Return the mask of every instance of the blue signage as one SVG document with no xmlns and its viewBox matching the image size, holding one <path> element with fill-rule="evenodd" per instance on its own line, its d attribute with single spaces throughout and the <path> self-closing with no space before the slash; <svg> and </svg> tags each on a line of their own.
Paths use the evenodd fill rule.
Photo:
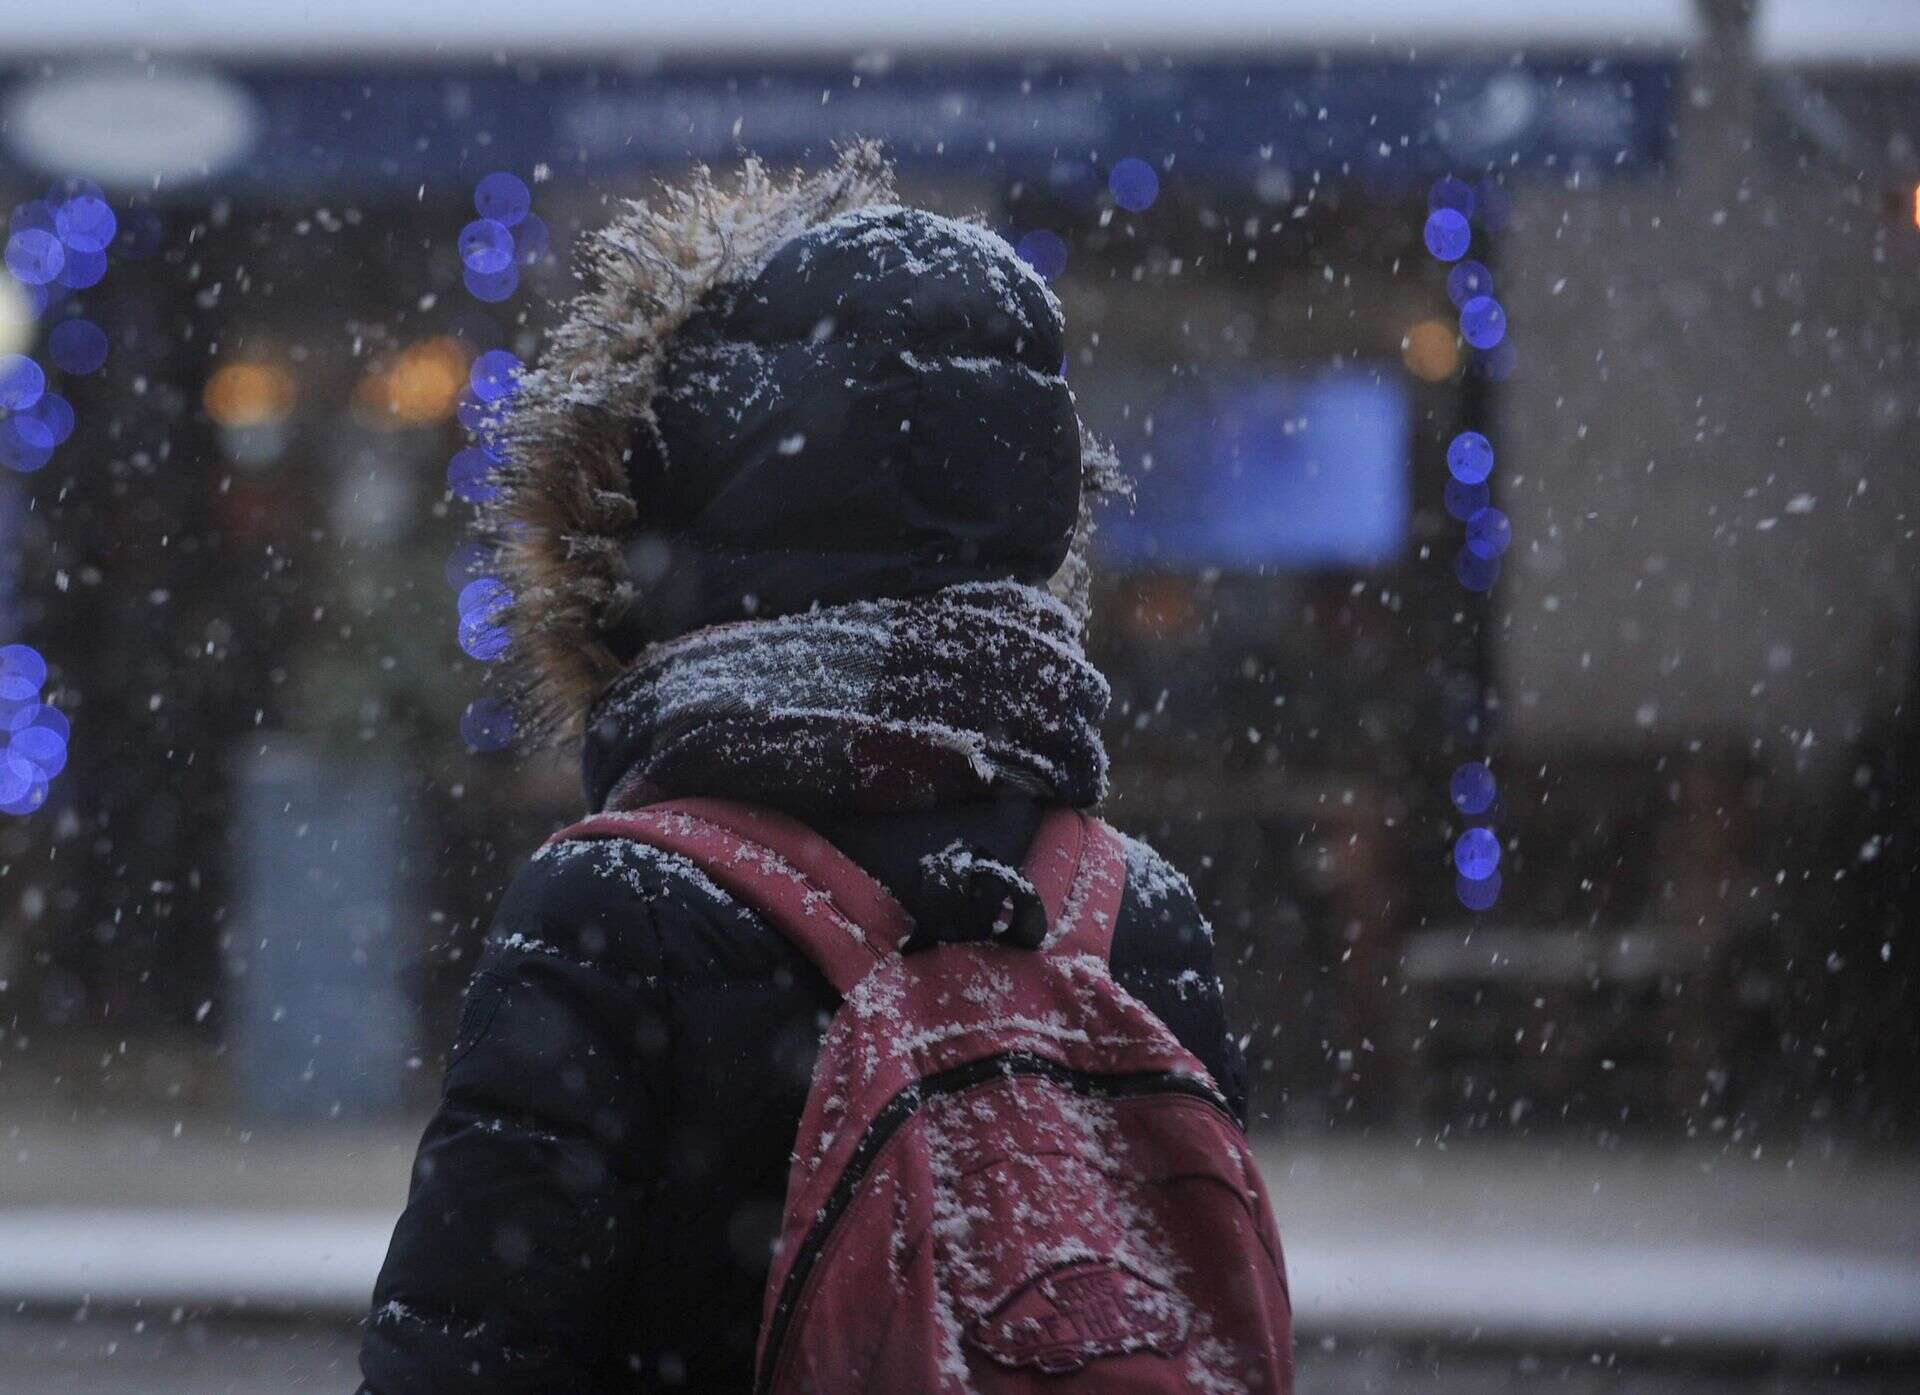
<svg viewBox="0 0 1920 1395">
<path fill-rule="evenodd" d="M 1122 569 L 1235 570 L 1382 567 L 1395 561 L 1404 545 L 1411 512 L 1410 444 L 1413 427 L 1411 389 L 1397 366 L 1361 362 L 1311 378 L 1220 374 L 1157 407 L 1153 435 L 1122 440 L 1123 457 L 1133 462 L 1134 506 L 1107 510 L 1094 539 L 1105 564 Z"/>
</svg>

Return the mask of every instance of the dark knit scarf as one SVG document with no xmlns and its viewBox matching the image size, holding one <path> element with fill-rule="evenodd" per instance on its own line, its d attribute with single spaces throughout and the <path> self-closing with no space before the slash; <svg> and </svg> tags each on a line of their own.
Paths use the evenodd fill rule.
<svg viewBox="0 0 1920 1395">
<path fill-rule="evenodd" d="M 594 716 L 594 740 L 613 748 L 624 771 L 606 804 L 631 808 L 669 797 L 703 795 L 764 802 L 801 814 L 896 812 L 976 799 L 1003 788 L 1080 807 L 1098 802 L 1106 792 L 1107 762 L 1098 727 L 1111 697 L 1106 681 L 1084 654 L 1071 612 L 1043 590 L 1012 582 L 959 584 L 921 597 L 852 603 L 769 620 L 749 620 L 708 627 L 647 649 L 611 689 Z"/>
</svg>

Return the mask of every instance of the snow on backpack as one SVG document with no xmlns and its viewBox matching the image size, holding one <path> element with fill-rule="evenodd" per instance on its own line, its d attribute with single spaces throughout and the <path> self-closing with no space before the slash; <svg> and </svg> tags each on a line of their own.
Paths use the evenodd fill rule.
<svg viewBox="0 0 1920 1395">
<path fill-rule="evenodd" d="M 690 799 L 593 817 L 555 836 L 628 838 L 683 857 L 786 936 L 843 995 L 823 1042 L 793 1155 L 780 1240 L 769 1277 L 756 1364 L 755 1395 L 1012 1395 L 1016 1392 L 1241 1392 L 1284 1395 L 1292 1389 L 1290 1306 L 1275 1221 L 1246 1139 L 1201 1063 L 1108 974 L 1108 956 L 1127 871 L 1119 839 L 1099 821 L 1067 808 L 1045 814 L 1022 872 L 1045 915 L 1028 949 L 997 942 L 907 946 L 913 921 L 891 895 L 817 833 L 773 811 L 716 800 Z"/>
</svg>

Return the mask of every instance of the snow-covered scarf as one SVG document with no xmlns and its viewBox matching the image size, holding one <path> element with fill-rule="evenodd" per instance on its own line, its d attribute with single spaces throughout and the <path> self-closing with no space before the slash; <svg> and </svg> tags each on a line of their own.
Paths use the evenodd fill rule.
<svg viewBox="0 0 1920 1395">
<path fill-rule="evenodd" d="M 1098 730 L 1111 690 L 1082 650 L 1074 613 L 1041 588 L 1007 582 L 958 585 L 922 597 L 858 602 L 770 620 L 750 620 L 709 627 L 648 649 L 609 691 L 593 722 L 617 724 L 630 766 L 607 803 L 631 808 L 671 796 L 707 795 L 765 802 L 803 813 L 892 812 L 981 797 L 1003 787 L 1079 807 L 1104 797 L 1108 763 Z"/>
</svg>

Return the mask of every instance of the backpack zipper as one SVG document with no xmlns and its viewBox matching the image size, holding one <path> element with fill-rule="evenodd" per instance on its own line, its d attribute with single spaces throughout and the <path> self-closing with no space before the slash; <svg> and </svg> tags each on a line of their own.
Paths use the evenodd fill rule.
<svg viewBox="0 0 1920 1395">
<path fill-rule="evenodd" d="M 1076 1071 L 1050 1059 L 1026 1052 L 1005 1052 L 975 1060 L 926 1077 L 898 1093 L 875 1115 L 800 1245 L 769 1319 L 767 1344 L 755 1388 L 756 1395 L 769 1395 L 784 1341 L 805 1285 L 837 1221 L 853 1200 L 879 1152 L 904 1123 L 929 1099 L 962 1091 L 995 1078 L 1039 1077 L 1084 1096 L 1108 1100 L 1155 1094 L 1182 1094 L 1206 1103 L 1238 1126 L 1226 1101 L 1207 1081 L 1184 1072 L 1168 1070 L 1102 1075 Z"/>
</svg>

